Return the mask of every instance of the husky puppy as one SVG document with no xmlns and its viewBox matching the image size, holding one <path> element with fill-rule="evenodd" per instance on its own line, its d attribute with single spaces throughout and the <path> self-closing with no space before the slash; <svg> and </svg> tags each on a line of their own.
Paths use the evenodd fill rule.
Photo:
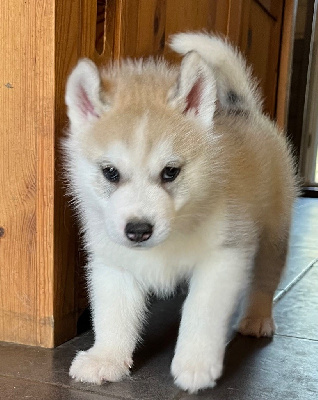
<svg viewBox="0 0 318 400">
<path fill-rule="evenodd" d="M 77 353 L 70 369 L 70 375 L 77 380 L 99 384 L 103 381 L 118 381 L 127 376 L 133 363 L 132 357 L 145 318 L 147 294 L 151 292 L 163 296 L 173 292 L 181 280 L 189 280 L 189 292 L 183 307 L 180 329 L 171 369 L 176 385 L 190 392 L 213 386 L 221 374 L 229 320 L 243 292 L 247 294 L 246 308 L 238 329 L 243 334 L 259 337 L 273 335 L 272 301 L 286 260 L 292 206 L 296 193 L 293 162 L 285 137 L 262 111 L 260 99 L 242 56 L 225 41 L 217 37 L 199 33 L 183 33 L 172 37 L 171 48 L 184 56 L 180 67 L 173 67 L 160 60 L 124 61 L 100 70 L 89 59 L 80 60 L 68 79 L 66 97 L 70 127 L 65 144 L 67 175 L 79 212 L 89 258 L 87 270 L 95 336 L 93 348 Z"/>
</svg>

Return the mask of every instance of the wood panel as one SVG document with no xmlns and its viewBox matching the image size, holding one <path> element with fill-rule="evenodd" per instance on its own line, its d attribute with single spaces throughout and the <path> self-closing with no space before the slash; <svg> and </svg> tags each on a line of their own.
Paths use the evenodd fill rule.
<svg viewBox="0 0 318 400">
<path fill-rule="evenodd" d="M 229 0 L 221 0 L 217 2 L 213 0 L 202 0 L 198 1 L 194 0 L 189 0 L 185 2 L 182 0 L 167 0 L 166 17 L 166 35 L 167 39 L 171 34 L 184 31 L 191 31 L 204 30 L 208 32 L 217 32 L 226 35 L 227 29 L 229 6 Z M 177 60 L 180 58 L 167 48 L 165 52 L 166 59 Z"/>
<path fill-rule="evenodd" d="M 0 141 L 0 224 L 5 231 L 0 240 L 0 339 L 15 342 L 51 346 L 53 342 L 53 239 L 53 198 L 52 193 L 54 169 L 53 163 L 54 139 L 53 133 L 54 121 L 52 110 L 54 105 L 54 71 L 51 67 L 54 62 L 53 44 L 54 38 L 54 28 L 52 24 L 54 17 L 54 6 L 49 2 L 40 2 L 2 1 L 0 5 L 0 31 L 1 43 L 0 74 L 1 78 L 0 99 L 1 108 Z M 41 74 L 45 69 L 46 75 Z"/>
<path fill-rule="evenodd" d="M 275 118 L 276 110 L 276 96 L 278 80 L 279 57 L 281 33 L 281 25 L 283 1 L 279 1 L 281 11 L 277 20 L 262 8 L 257 0 L 245 0 L 243 4 L 242 19 L 242 30 L 240 42 L 241 49 L 245 54 L 248 62 L 252 67 L 254 73 L 259 83 L 264 99 L 264 110 L 269 113 L 272 118 Z"/>
<path fill-rule="evenodd" d="M 116 11 L 120 14 L 120 25 L 121 29 L 117 36 L 118 44 L 118 48 L 117 57 L 139 57 L 157 54 L 158 56 L 162 53 L 165 42 L 165 20 L 166 0 L 137 0 L 133 2 L 126 0 L 121 0 L 121 10 Z"/>
<path fill-rule="evenodd" d="M 263 9 L 271 15 L 274 19 L 278 19 L 280 18 L 281 8 L 281 1 L 277 0 L 256 0 L 263 8 Z"/>
<path fill-rule="evenodd" d="M 296 13 L 297 5 L 297 1 L 291 0 L 286 0 L 283 15 L 282 38 L 280 56 L 279 71 L 278 84 L 276 108 L 276 118 L 278 126 L 283 129 L 287 127 L 287 122 L 289 102 L 291 81 L 292 66 L 293 42 L 295 26 Z"/>
<path fill-rule="evenodd" d="M 85 36 L 91 36 L 93 41 L 95 37 L 95 26 L 91 28 L 87 24 L 83 24 L 83 20 L 92 21 L 92 13 L 91 8 L 87 8 L 85 3 L 78 0 L 70 2 L 59 0 L 55 2 L 54 63 L 53 65 L 55 78 L 54 85 L 54 108 L 50 111 L 54 116 L 55 124 L 53 132 L 55 155 L 53 164 L 54 168 L 54 225 L 53 230 L 54 234 L 53 243 L 54 250 L 53 259 L 54 292 L 53 296 L 54 310 L 54 340 L 53 345 L 57 345 L 75 336 L 78 313 L 79 271 L 80 271 L 77 234 L 77 227 L 72 215 L 72 210 L 68 206 L 63 185 L 63 178 L 60 148 L 60 142 L 67 123 L 65 100 L 65 85 L 67 77 L 79 58 L 94 50 L 94 45 L 90 47 L 90 42 L 84 40 Z"/>
<path fill-rule="evenodd" d="M 0 28 L 1 45 L 0 54 L 6 54 L 0 60 L 0 74 L 5 85 L 0 90 L 0 103 L 2 119 L 0 141 L 0 225 L 3 233 L 0 239 L 0 340 L 51 347 L 75 336 L 78 311 L 80 271 L 76 228 L 65 199 L 65 192 L 63 188 L 59 149 L 61 137 L 67 121 L 65 112 L 64 93 L 66 78 L 80 56 L 89 55 L 93 48 L 82 40 L 81 18 L 90 19 L 92 11 L 80 1 L 65 2 L 61 0 L 50 2 L 29 1 L 25 2 L 4 0 L 0 4 L 0 17 L 2 22 Z M 94 41 L 90 32 L 86 34 Z"/>
<path fill-rule="evenodd" d="M 178 32 L 188 30 L 201 30 L 203 29 L 207 31 L 215 30 L 226 33 L 228 6 L 228 1 L 217 2 L 210 0 L 205 0 L 199 1 L 192 0 L 185 2 L 181 0 L 170 0 L 167 4 L 167 22 L 166 27 L 167 35 Z"/>
<path fill-rule="evenodd" d="M 104 50 L 100 57 L 104 61 L 111 59 L 118 59 L 119 55 L 119 45 L 120 39 L 121 21 L 122 1 L 106 1 L 105 24 L 105 28 L 104 33 L 105 37 Z"/>
<path fill-rule="evenodd" d="M 112 26 L 114 20 L 116 20 L 116 27 L 111 29 L 112 34 L 106 33 L 113 41 L 114 48 L 112 52 L 113 58 L 126 57 L 138 57 L 154 55 L 159 56 L 163 54 L 169 59 L 175 59 L 175 56 L 171 53 L 166 45 L 169 35 L 178 32 L 188 30 L 198 30 L 215 31 L 219 33 L 227 34 L 228 26 L 228 17 L 230 0 L 220 0 L 216 2 L 213 0 L 186 0 L 137 0 L 133 2 L 128 0 L 118 0 L 106 6 L 111 6 L 108 17 L 106 14 L 106 26 Z M 111 39 L 106 41 L 110 43 Z"/>
<path fill-rule="evenodd" d="M 228 14 L 227 27 L 226 34 L 227 36 L 233 44 L 239 45 L 241 36 L 243 22 L 244 22 L 242 18 L 243 12 L 243 0 L 231 0 L 229 4 L 228 10 Z"/>
</svg>

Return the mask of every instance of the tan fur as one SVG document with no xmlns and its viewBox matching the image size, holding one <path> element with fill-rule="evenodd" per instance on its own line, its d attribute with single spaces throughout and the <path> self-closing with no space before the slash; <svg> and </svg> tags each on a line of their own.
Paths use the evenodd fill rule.
<svg viewBox="0 0 318 400">
<path fill-rule="evenodd" d="M 67 168 L 72 192 L 76 198 L 90 258 L 88 271 L 95 333 L 95 344 L 89 351 L 78 353 L 69 372 L 75 379 L 98 383 L 104 380 L 118 381 L 128 374 L 146 307 L 145 299 L 149 291 L 162 295 L 172 292 L 180 280 L 188 279 L 190 283 L 189 293 L 184 305 L 178 340 L 171 370 L 177 385 L 190 392 L 213 386 L 221 375 L 228 323 L 240 296 L 247 291 L 246 308 L 239 327 L 241 333 L 258 337 L 273 335 L 272 301 L 286 261 L 292 207 L 297 191 L 293 159 L 285 137 L 261 110 L 261 102 L 243 58 L 225 42 L 216 37 L 192 33 L 177 35 L 173 41 L 173 47 L 185 56 L 179 68 L 168 66 L 165 62 L 152 60 L 124 61 L 99 71 L 90 60 L 82 60 L 69 78 L 66 97 L 70 122 L 70 132 L 65 144 L 67 155 Z M 126 229 L 137 222 L 148 230 L 141 240 L 134 240 Z M 172 181 L 163 179 L 163 173 L 170 168 L 180 171 Z M 114 182 L 109 174 L 110 169 L 116 170 L 121 177 Z"/>
<path fill-rule="evenodd" d="M 129 146 L 139 145 L 132 133 L 132 127 L 136 126 L 146 111 L 149 116 L 149 126 L 144 140 L 147 145 L 146 155 L 163 140 L 171 140 L 179 153 L 187 159 L 196 159 L 196 163 L 202 163 L 202 174 L 206 176 L 204 190 L 208 190 L 204 208 L 209 209 L 215 200 L 215 194 L 221 192 L 225 202 L 243 216 L 247 214 L 252 215 L 259 231 L 265 230 L 267 235 L 274 238 L 285 237 L 288 231 L 290 222 L 290 210 L 296 194 L 296 189 L 292 159 L 284 136 L 268 118 L 260 114 L 251 119 L 241 115 L 216 115 L 213 128 L 214 142 L 207 141 L 200 133 L 200 128 L 181 120 L 178 113 L 166 104 L 170 89 L 177 77 L 177 70 L 165 70 L 166 63 L 162 65 L 162 74 L 157 74 L 161 69 L 157 64 L 150 60 L 138 65 L 137 74 L 134 62 L 123 63 L 121 68 L 109 71 L 102 71 L 102 80 L 115 89 L 112 98 L 110 92 L 105 93 L 112 105 L 110 111 L 104 114 L 91 129 L 91 133 L 83 135 L 83 147 L 93 159 L 98 159 L 112 141 L 123 141 Z M 208 171 L 213 170 L 213 177 Z M 192 180 L 190 175 L 187 179 Z"/>
</svg>

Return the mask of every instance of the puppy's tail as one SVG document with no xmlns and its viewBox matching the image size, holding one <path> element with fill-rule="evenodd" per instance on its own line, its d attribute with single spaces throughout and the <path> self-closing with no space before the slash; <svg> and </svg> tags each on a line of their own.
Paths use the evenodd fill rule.
<svg viewBox="0 0 318 400">
<path fill-rule="evenodd" d="M 184 55 L 189 52 L 194 51 L 198 53 L 213 70 L 215 74 L 218 100 L 222 108 L 228 112 L 237 113 L 246 113 L 261 111 L 262 105 L 261 99 L 255 82 L 252 77 L 251 72 L 241 54 L 226 41 L 219 37 L 201 33 L 181 33 L 172 36 L 170 43 L 170 47 L 178 53 Z"/>
</svg>

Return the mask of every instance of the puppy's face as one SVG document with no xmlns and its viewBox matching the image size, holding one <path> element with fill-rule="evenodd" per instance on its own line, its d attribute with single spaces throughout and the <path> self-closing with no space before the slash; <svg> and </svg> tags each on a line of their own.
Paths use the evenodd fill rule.
<svg viewBox="0 0 318 400">
<path fill-rule="evenodd" d="M 208 131 L 198 119 L 199 110 L 182 103 L 174 91 L 180 88 L 180 80 L 176 85 L 169 88 L 160 100 L 152 101 L 152 96 L 143 87 L 144 83 L 137 83 L 137 98 L 125 91 L 124 100 L 115 96 L 111 107 L 96 106 L 86 93 L 85 88 L 81 87 L 82 102 L 80 106 L 86 115 L 83 121 L 72 120 L 74 103 L 69 104 L 69 114 L 71 121 L 71 133 L 68 145 L 68 152 L 73 160 L 71 164 L 73 180 L 73 184 L 79 193 L 86 191 L 85 195 L 105 229 L 110 239 L 119 244 L 130 247 L 153 247 L 167 239 L 171 233 L 176 231 L 186 233 L 194 228 L 195 220 L 205 213 L 203 203 L 208 204 L 207 200 L 211 166 L 209 152 L 211 139 L 201 132 Z M 198 107 L 198 99 L 194 98 L 195 106 Z M 182 112 L 186 107 L 187 115 Z"/>
<path fill-rule="evenodd" d="M 156 246 L 167 238 L 171 232 L 177 229 L 193 230 L 193 214 L 186 216 L 191 212 L 190 208 L 200 202 L 205 193 L 208 165 L 206 157 L 206 151 L 203 140 L 193 139 L 193 126 L 182 123 L 173 115 L 149 110 L 143 114 L 134 114 L 128 109 L 124 109 L 122 114 L 111 113 L 103 115 L 89 133 L 83 136 L 81 144 L 83 153 L 87 161 L 85 179 L 90 179 L 87 183 L 95 193 L 100 211 L 100 216 L 104 221 L 106 231 L 112 240 L 122 245 L 136 247 L 149 247 Z"/>
</svg>

